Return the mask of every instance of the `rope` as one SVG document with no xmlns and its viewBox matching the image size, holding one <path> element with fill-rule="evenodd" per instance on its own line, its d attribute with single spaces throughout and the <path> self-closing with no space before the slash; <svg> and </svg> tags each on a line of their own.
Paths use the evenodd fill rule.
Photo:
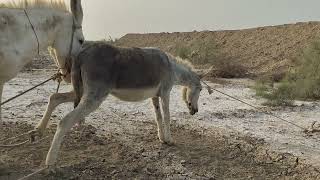
<svg viewBox="0 0 320 180">
<path fill-rule="evenodd" d="M 13 137 L 6 139 L 2 139 L 1 142 L 5 142 L 16 139 L 22 137 L 26 135 L 29 135 L 30 133 L 31 132 L 28 132 L 21 134 L 14 137 Z"/>
<path fill-rule="evenodd" d="M 19 179 L 17 180 L 27 180 L 31 178 L 36 175 L 41 173 L 50 168 L 46 167 L 44 168 L 42 168 L 30 174 Z"/>
<path fill-rule="evenodd" d="M 270 112 L 267 112 L 256 106 L 250 104 L 244 101 L 230 95 L 218 90 L 213 88 L 203 81 L 200 81 L 204 84 L 205 84 L 208 90 L 209 94 L 211 94 L 212 90 L 224 95 L 235 100 L 247 105 L 253 108 L 258 110 L 263 113 L 267 115 L 269 115 L 278 119 L 285 122 L 290 124 L 301 129 L 305 132 L 309 132 L 309 130 L 303 127 L 291 122 L 280 117 L 275 115 Z"/>
<path fill-rule="evenodd" d="M 47 136 L 35 142 L 32 142 L 32 139 L 31 141 L 29 140 L 24 141 L 19 143 L 13 144 L 4 145 L 6 144 L 0 144 L 0 147 L 5 148 L 10 148 L 17 147 L 27 144 L 29 142 L 31 142 L 32 145 L 34 145 L 43 141 L 44 140 L 49 138 L 49 136 Z M 29 133 L 30 135 L 32 131 L 30 131 Z"/>
<path fill-rule="evenodd" d="M 60 92 L 59 91 L 60 86 L 61 82 L 62 81 L 58 81 L 57 90 L 56 88 L 56 93 Z"/>
<path fill-rule="evenodd" d="M 26 10 L 25 8 L 24 11 L 24 12 L 30 24 L 36 38 L 38 45 L 38 56 L 40 53 L 40 46 L 39 39 L 36 32 L 34 27 L 30 19 Z"/>
<path fill-rule="evenodd" d="M 11 98 L 10 98 L 7 100 L 3 102 L 2 102 L 0 106 L 2 106 L 15 99 L 27 93 L 40 86 L 41 86 L 46 83 L 50 81 L 50 80 L 54 80 L 57 79 L 63 75 L 61 73 L 57 73 L 55 74 L 50 78 L 44 81 L 29 89 Z"/>
<path fill-rule="evenodd" d="M 25 141 L 20 143 L 7 145 L 0 145 L 0 147 L 5 148 L 9 148 L 21 146 L 28 143 L 30 141 L 28 140 Z"/>
</svg>

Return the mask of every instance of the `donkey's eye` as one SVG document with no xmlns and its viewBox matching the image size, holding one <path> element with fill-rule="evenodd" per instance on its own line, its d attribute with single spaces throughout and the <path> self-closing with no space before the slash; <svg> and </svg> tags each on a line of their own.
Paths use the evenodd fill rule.
<svg viewBox="0 0 320 180">
<path fill-rule="evenodd" d="M 82 40 L 81 38 L 79 41 L 80 44 L 83 44 L 84 42 L 83 38 Z"/>
<path fill-rule="evenodd" d="M 191 106 L 191 103 L 189 101 L 188 106 Z"/>
</svg>

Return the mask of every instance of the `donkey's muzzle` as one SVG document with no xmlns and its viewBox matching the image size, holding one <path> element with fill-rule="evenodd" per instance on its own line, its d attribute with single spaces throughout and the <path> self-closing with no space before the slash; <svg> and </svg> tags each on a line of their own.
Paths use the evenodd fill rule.
<svg viewBox="0 0 320 180">
<path fill-rule="evenodd" d="M 197 113 L 198 111 L 198 109 L 191 109 L 190 112 L 191 115 L 193 115 Z"/>
</svg>

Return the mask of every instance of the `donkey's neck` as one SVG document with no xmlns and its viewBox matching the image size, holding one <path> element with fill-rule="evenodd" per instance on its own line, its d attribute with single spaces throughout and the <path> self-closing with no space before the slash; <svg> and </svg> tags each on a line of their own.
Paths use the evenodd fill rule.
<svg viewBox="0 0 320 180">
<path fill-rule="evenodd" d="M 187 86 L 189 87 L 194 85 L 197 78 L 195 73 L 193 72 L 188 68 L 183 65 L 178 64 L 174 64 L 174 66 L 175 82 L 176 85 Z"/>
</svg>

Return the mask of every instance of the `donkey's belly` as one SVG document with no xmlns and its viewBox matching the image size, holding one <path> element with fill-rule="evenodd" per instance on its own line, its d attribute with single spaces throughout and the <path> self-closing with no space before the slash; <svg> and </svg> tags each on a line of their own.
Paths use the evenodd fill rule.
<svg viewBox="0 0 320 180">
<path fill-rule="evenodd" d="M 111 94 L 116 97 L 120 99 L 121 100 L 125 101 L 129 101 L 134 102 L 141 101 L 145 100 L 149 98 L 156 97 L 158 93 L 158 87 L 154 87 L 156 88 L 137 89 L 118 89 L 112 90 Z"/>
</svg>

